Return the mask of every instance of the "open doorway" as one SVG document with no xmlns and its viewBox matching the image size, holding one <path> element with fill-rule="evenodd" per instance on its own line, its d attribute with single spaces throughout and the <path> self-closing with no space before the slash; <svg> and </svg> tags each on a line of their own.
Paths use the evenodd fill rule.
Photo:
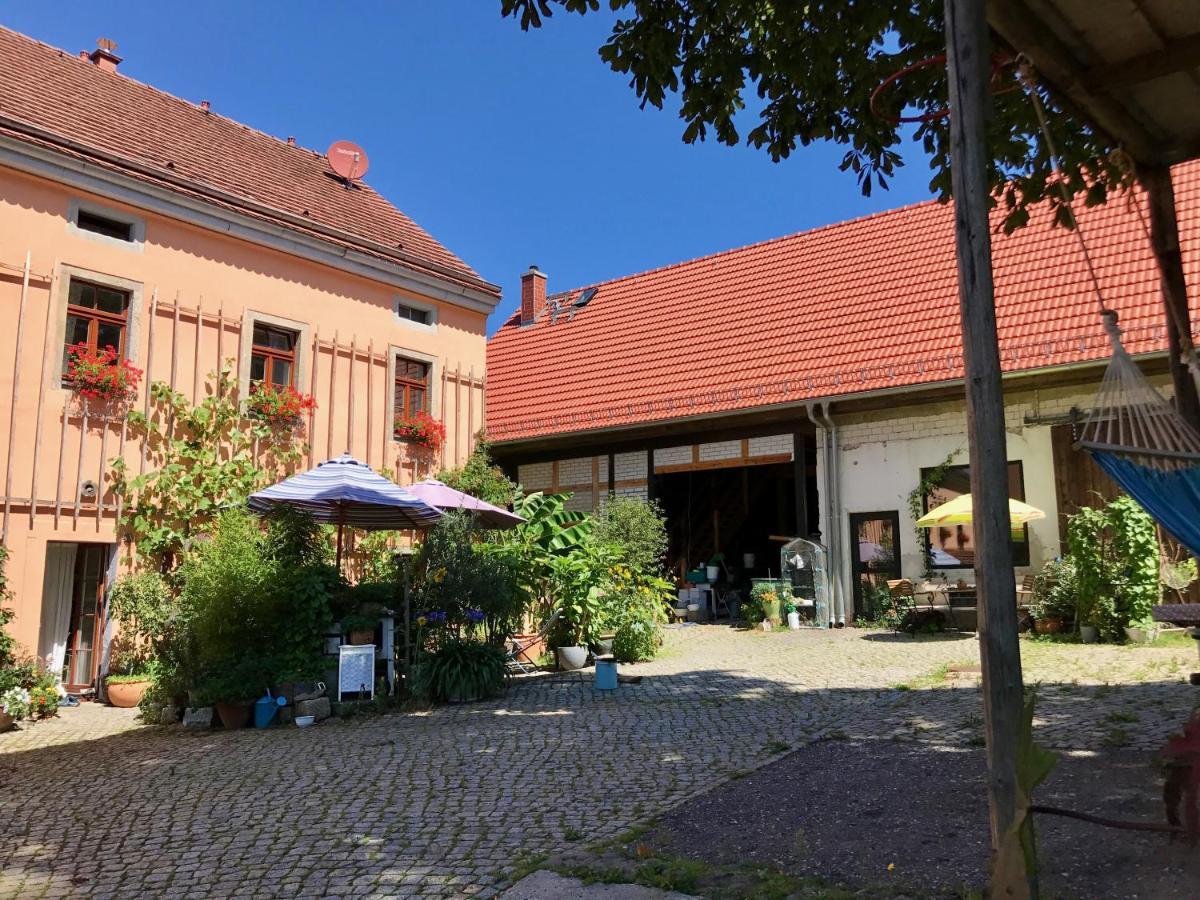
<svg viewBox="0 0 1200 900">
<path fill-rule="evenodd" d="M 42 612 L 38 652 L 48 668 L 60 676 L 64 689 L 69 693 L 78 694 L 94 687 L 102 660 L 105 625 L 105 599 L 110 572 L 116 549 L 114 545 L 65 542 L 49 542 L 47 546 L 42 603 Z"/>
<path fill-rule="evenodd" d="M 702 567 L 718 553 L 724 557 L 727 574 L 721 579 L 741 582 L 750 578 L 780 575 L 780 550 L 786 541 L 808 533 L 810 522 L 816 522 L 815 514 L 798 510 L 802 500 L 809 507 L 816 507 L 815 474 L 807 480 L 806 491 L 796 492 L 796 466 L 791 462 L 682 471 L 655 475 L 655 496 L 666 514 L 670 539 L 667 559 L 670 573 L 682 579 L 689 568 Z M 745 565 L 753 556 L 753 565 Z"/>
</svg>

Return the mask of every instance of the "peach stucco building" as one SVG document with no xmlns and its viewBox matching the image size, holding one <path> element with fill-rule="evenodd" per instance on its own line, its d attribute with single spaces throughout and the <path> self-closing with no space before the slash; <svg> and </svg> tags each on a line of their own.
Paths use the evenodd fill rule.
<svg viewBox="0 0 1200 900">
<path fill-rule="evenodd" d="M 109 461 L 121 454 L 134 472 L 145 463 L 121 411 L 93 411 L 63 385 L 64 349 L 67 343 L 113 344 L 146 375 L 131 408 L 143 410 L 150 381 L 165 381 L 189 396 L 203 397 L 207 374 L 231 359 L 244 394 L 252 378 L 265 378 L 315 396 L 317 409 L 303 424 L 311 464 L 346 451 L 407 481 L 465 458 L 483 419 L 485 323 L 500 291 L 365 184 L 339 179 L 322 154 L 270 136 L 128 78 L 110 48 L 74 55 L 0 28 L 0 51 L 7 62 L 0 85 L 0 475 L 3 479 L 3 543 L 9 548 L 8 576 L 16 617 L 10 628 L 23 646 L 61 668 L 69 688 L 82 689 L 97 676 L 104 639 L 104 594 L 118 561 Z M 425 410 L 443 421 L 448 435 L 439 459 L 414 459 L 391 433 L 398 404 Z"/>
</svg>

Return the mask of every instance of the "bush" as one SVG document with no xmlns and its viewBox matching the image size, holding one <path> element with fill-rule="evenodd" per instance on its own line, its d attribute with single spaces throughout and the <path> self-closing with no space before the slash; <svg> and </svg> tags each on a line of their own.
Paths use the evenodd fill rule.
<svg viewBox="0 0 1200 900">
<path fill-rule="evenodd" d="M 1145 625 L 1151 621 L 1151 609 L 1161 596 L 1157 532 L 1153 521 L 1132 498 L 1123 495 L 1100 509 L 1085 507 L 1070 518 L 1068 525 L 1068 544 L 1076 572 L 1079 618 L 1082 623 L 1096 626 L 1106 639 L 1120 639 L 1125 627 Z"/>
<path fill-rule="evenodd" d="M 463 466 L 455 469 L 443 469 L 436 478 L 451 487 L 498 506 L 508 508 L 520 489 L 493 461 L 486 437 L 481 433 L 478 437 L 473 451 Z"/>
<path fill-rule="evenodd" d="M 593 534 L 596 541 L 618 548 L 620 561 L 633 570 L 647 574 L 661 573 L 669 542 L 664 512 L 656 501 L 644 501 L 633 498 L 610 495 L 594 518 Z"/>
<path fill-rule="evenodd" d="M 1092 624 L 1084 620 L 1083 611 L 1079 607 L 1079 597 L 1076 568 L 1073 561 L 1070 557 L 1060 560 L 1053 560 L 1046 563 L 1035 579 L 1033 599 L 1030 605 L 1030 615 L 1036 620 L 1051 618 L 1059 618 L 1069 622 L 1074 621 L 1079 611 L 1081 624 Z"/>
<path fill-rule="evenodd" d="M 172 637 L 173 679 L 176 687 L 194 688 L 209 701 L 251 699 L 261 695 L 269 685 L 318 677 L 324 669 L 321 641 L 333 622 L 335 598 L 342 594 L 340 577 L 329 561 L 328 543 L 322 531 L 307 514 L 283 509 L 269 517 L 266 531 L 249 514 L 235 510 L 220 515 L 209 539 L 196 545 L 181 567 L 178 627 Z"/>
<path fill-rule="evenodd" d="M 473 640 L 451 639 L 434 653 L 424 656 L 416 667 L 414 691 L 417 695 L 438 702 L 480 699 L 496 695 L 504 689 L 507 676 L 505 652 L 501 648 Z"/>
<path fill-rule="evenodd" d="M 122 576 L 111 588 L 109 601 L 111 614 L 120 623 L 121 633 L 110 645 L 109 673 L 115 675 L 151 674 L 158 644 L 164 639 L 174 612 L 174 601 L 167 583 L 157 572 L 146 572 Z"/>
</svg>

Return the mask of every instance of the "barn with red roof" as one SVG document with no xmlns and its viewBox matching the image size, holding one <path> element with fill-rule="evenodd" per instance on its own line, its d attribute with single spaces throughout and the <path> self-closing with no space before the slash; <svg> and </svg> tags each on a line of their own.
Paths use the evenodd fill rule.
<svg viewBox="0 0 1200 900">
<path fill-rule="evenodd" d="M 936 469 L 943 500 L 967 489 L 963 364 L 951 207 L 926 202 L 570 290 L 548 290 L 549 276 L 533 267 L 522 278 L 522 306 L 489 340 L 486 421 L 493 452 L 528 490 L 569 491 L 574 508 L 597 509 L 610 494 L 656 499 L 667 513 L 671 534 L 670 567 L 681 576 L 719 555 L 730 580 L 778 573 L 781 539 L 821 531 L 830 547 L 847 602 L 843 616 L 867 610 L 864 586 L 887 577 L 921 577 L 929 563 L 951 579 L 969 579 L 973 550 L 969 526 L 933 531 L 930 548 L 916 537 L 908 496 Z M 1000 348 L 1005 373 L 1011 495 L 1048 512 L 1017 538 L 1018 577 L 1061 553 L 1062 518 L 1094 495 L 1116 490 L 1072 444 L 1072 419 L 1088 406 L 1110 352 L 1083 252 L 1075 234 L 1050 225 L 1048 212 L 1020 231 L 994 237 L 994 263 Z M 1080 213 L 1080 224 L 1107 304 L 1120 314 L 1126 345 L 1157 377 L 1165 368 L 1166 337 L 1158 274 L 1135 194 Z M 1200 167 L 1189 163 L 1174 172 L 1188 285 L 1198 283 Z"/>
</svg>

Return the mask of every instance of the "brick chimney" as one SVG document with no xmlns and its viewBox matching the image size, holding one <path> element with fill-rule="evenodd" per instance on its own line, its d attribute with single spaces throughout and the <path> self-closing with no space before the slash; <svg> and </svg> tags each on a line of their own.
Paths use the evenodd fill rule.
<svg viewBox="0 0 1200 900">
<path fill-rule="evenodd" d="M 547 276 L 533 264 L 527 271 L 521 275 L 521 325 L 531 324 L 541 313 L 545 307 L 547 295 Z"/>
<path fill-rule="evenodd" d="M 115 42 L 106 38 L 102 38 L 97 41 L 98 45 L 96 49 L 90 52 L 87 57 L 92 63 L 100 69 L 107 72 L 116 72 L 122 58 L 114 53 L 117 46 Z"/>
</svg>

